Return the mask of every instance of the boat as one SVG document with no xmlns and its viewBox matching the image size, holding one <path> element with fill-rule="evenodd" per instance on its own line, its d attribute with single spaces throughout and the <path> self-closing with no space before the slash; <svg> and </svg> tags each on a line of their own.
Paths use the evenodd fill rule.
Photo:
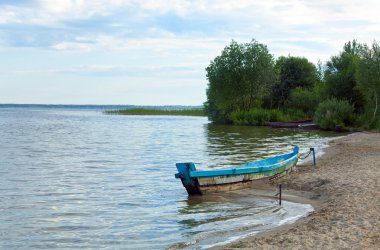
<svg viewBox="0 0 380 250">
<path fill-rule="evenodd" d="M 302 129 L 317 130 L 321 128 L 311 120 L 301 120 L 303 121 L 299 121 L 281 122 L 268 122 L 264 124 L 268 126 L 269 126 L 272 128 L 300 128 Z"/>
<path fill-rule="evenodd" d="M 220 169 L 197 170 L 194 163 L 190 162 L 186 163 L 176 163 L 176 167 L 179 172 L 175 174 L 175 178 L 181 179 L 183 186 L 186 188 L 188 195 L 201 195 L 209 193 L 222 192 L 246 188 L 250 187 L 255 182 L 266 182 L 289 173 L 294 170 L 298 159 L 299 148 L 296 146 L 291 153 L 281 155 L 261 160 L 251 162 L 238 166 Z"/>
</svg>

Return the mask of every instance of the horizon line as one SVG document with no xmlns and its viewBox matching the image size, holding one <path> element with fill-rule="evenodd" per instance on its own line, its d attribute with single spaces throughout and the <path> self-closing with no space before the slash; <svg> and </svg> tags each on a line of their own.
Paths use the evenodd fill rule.
<svg viewBox="0 0 380 250">
<path fill-rule="evenodd" d="M 151 105 L 147 104 L 146 105 L 144 104 L 67 104 L 41 103 L 0 103 L 1 106 L 8 105 L 16 105 L 20 106 L 24 105 L 33 106 L 126 106 L 145 107 L 154 107 L 173 106 L 178 106 L 191 107 L 204 106 L 203 104 L 195 105 L 174 104 Z"/>
</svg>

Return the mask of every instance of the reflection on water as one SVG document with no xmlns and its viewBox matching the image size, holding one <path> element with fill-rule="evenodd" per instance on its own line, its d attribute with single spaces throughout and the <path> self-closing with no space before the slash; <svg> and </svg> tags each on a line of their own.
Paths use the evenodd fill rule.
<svg viewBox="0 0 380 250">
<path fill-rule="evenodd" d="M 71 248 L 136 249 L 157 249 L 185 247 L 203 247 L 246 235 L 290 221 L 310 210 L 310 206 L 286 202 L 281 209 L 273 200 L 256 197 L 249 189 L 218 195 L 189 198 L 180 181 L 174 178 L 176 162 L 193 161 L 204 167 L 218 167 L 238 164 L 291 150 L 292 145 L 300 145 L 301 151 L 311 146 L 322 145 L 323 138 L 333 135 L 317 132 L 290 130 L 273 130 L 266 128 L 210 125 L 205 117 L 135 116 L 117 116 L 103 115 L 100 111 L 71 109 L 0 108 L 0 248 L 9 249 Z"/>
<path fill-rule="evenodd" d="M 205 124 L 206 129 L 208 161 L 208 167 L 224 167 L 232 165 L 238 165 L 255 160 L 263 159 L 267 157 L 285 153 L 292 151 L 294 146 L 299 145 L 301 152 L 308 151 L 310 147 L 314 147 L 318 149 L 325 146 L 326 138 L 336 135 L 328 132 L 292 129 L 273 129 L 266 127 L 232 126 L 225 125 Z"/>
</svg>

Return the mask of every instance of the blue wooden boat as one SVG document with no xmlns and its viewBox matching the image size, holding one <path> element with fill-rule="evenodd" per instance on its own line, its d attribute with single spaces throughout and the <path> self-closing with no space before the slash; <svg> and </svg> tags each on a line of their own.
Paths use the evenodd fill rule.
<svg viewBox="0 0 380 250">
<path fill-rule="evenodd" d="M 178 172 L 174 177 L 181 179 L 183 185 L 186 189 L 189 195 L 201 195 L 216 192 L 221 192 L 240 189 L 250 187 L 253 182 L 269 181 L 271 178 L 275 178 L 282 175 L 287 174 L 294 170 L 298 159 L 299 148 L 296 146 L 292 152 L 287 154 L 281 155 L 266 159 L 247 163 L 239 166 L 222 169 L 208 170 L 196 170 L 195 163 L 177 163 L 176 165 Z"/>
</svg>

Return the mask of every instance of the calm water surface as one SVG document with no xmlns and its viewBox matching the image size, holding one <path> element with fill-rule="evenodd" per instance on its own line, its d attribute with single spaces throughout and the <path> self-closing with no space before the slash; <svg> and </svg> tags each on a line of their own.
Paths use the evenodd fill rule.
<svg viewBox="0 0 380 250">
<path fill-rule="evenodd" d="M 26 108 L 0 108 L 0 247 L 7 249 L 76 248 L 131 249 L 202 248 L 226 242 L 292 221 L 312 210 L 310 205 L 287 202 L 280 208 L 274 200 L 255 197 L 250 189 L 217 195 L 189 198 L 180 181 L 174 178 L 176 162 L 190 161 L 198 163 L 201 168 L 220 167 L 238 164 L 291 150 L 293 145 L 299 145 L 304 152 L 310 146 L 323 147 L 325 139 L 333 134 L 294 130 L 275 130 L 264 128 L 210 125 L 205 117 L 135 116 L 109 116 L 95 110 Z"/>
</svg>

